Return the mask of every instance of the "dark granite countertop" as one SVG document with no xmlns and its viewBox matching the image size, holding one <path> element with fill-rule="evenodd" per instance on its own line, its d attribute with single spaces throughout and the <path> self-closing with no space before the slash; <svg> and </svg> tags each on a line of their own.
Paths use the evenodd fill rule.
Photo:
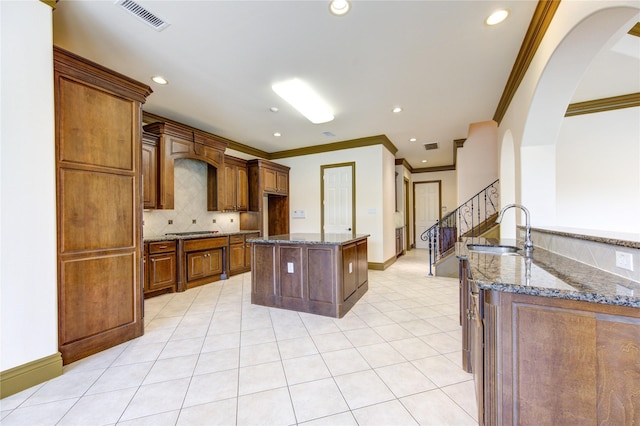
<svg viewBox="0 0 640 426">
<path fill-rule="evenodd" d="M 536 247 L 529 258 L 525 257 L 522 251 L 514 255 L 499 255 L 485 254 L 469 251 L 466 244 L 493 244 L 522 246 L 521 242 L 517 244 L 514 240 L 499 240 L 480 238 L 468 238 L 456 244 L 456 256 L 467 258 L 470 264 L 473 279 L 481 289 L 493 290 L 598 303 L 640 308 L 640 283 L 635 282 Z"/>
<path fill-rule="evenodd" d="M 255 238 L 247 239 L 247 242 L 265 243 L 296 244 L 341 245 L 369 237 L 369 234 L 349 234 L 327 233 L 292 233 L 294 234 L 272 235 L 259 238 Z"/>
<path fill-rule="evenodd" d="M 202 231 L 195 231 L 188 233 L 171 233 L 155 236 L 143 236 L 143 242 L 152 242 L 176 240 L 187 240 L 203 238 L 222 237 L 234 235 L 241 235 L 246 234 L 259 233 L 259 230 L 241 230 L 236 232 L 232 232 Z"/>
</svg>

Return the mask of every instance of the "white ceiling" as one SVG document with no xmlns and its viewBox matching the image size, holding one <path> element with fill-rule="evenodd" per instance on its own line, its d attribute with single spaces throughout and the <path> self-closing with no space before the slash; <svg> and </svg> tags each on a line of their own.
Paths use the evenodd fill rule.
<svg viewBox="0 0 640 426">
<path fill-rule="evenodd" d="M 54 12 L 54 44 L 149 85 L 154 89 L 143 110 L 181 122 L 267 152 L 298 148 L 385 134 L 398 149 L 396 158 L 405 158 L 414 169 L 453 164 L 452 140 L 467 137 L 468 124 L 492 119 L 535 8 L 537 1 L 353 1 L 350 14 L 338 18 L 328 13 L 328 1 L 141 1 L 137 2 L 171 24 L 159 33 L 110 1 L 61 1 Z M 312 124 L 281 100 L 270 88 L 273 83 L 297 76 L 313 86 L 334 110 L 336 119 L 326 124 Z M 508 7 L 512 15 L 502 24 L 491 28 L 483 21 L 495 8 Z M 167 87 L 150 82 L 150 76 L 159 74 L 170 80 Z M 438 150 L 425 152 L 422 144 L 439 142 Z M 390 111 L 395 105 L 405 108 L 399 115 Z M 268 111 L 273 105 L 281 109 L 277 114 Z M 275 131 L 283 134 L 278 139 L 272 135 Z"/>
</svg>

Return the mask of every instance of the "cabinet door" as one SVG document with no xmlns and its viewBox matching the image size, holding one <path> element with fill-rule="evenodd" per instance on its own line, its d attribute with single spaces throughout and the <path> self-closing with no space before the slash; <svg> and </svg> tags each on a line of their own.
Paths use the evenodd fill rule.
<svg viewBox="0 0 640 426">
<path fill-rule="evenodd" d="M 479 298 L 479 294 L 470 292 L 469 300 L 470 304 L 465 319 L 471 327 L 469 331 L 470 335 L 471 357 L 471 369 L 473 372 L 476 397 L 478 408 L 478 417 L 480 426 L 484 424 L 483 414 L 484 412 L 484 378 L 483 374 L 484 370 L 484 328 L 479 307 L 480 305 Z"/>
<path fill-rule="evenodd" d="M 232 273 L 244 270 L 245 266 L 245 246 L 244 242 L 242 243 L 231 244 L 229 247 L 229 272 Z"/>
<path fill-rule="evenodd" d="M 247 168 L 238 166 L 237 169 L 237 184 L 236 205 L 238 211 L 247 211 L 249 203 L 248 186 L 248 175 Z"/>
<path fill-rule="evenodd" d="M 356 243 L 357 267 L 357 273 L 358 287 L 360 287 L 368 282 L 368 262 L 367 241 L 366 239 Z"/>
<path fill-rule="evenodd" d="M 271 169 L 263 168 L 262 175 L 263 173 L 263 187 L 264 191 L 275 192 L 278 190 L 277 183 L 278 183 L 277 176 L 277 172 Z"/>
<path fill-rule="evenodd" d="M 157 145 L 149 144 L 144 143 L 142 146 L 142 156 L 141 161 L 143 181 L 143 205 L 145 209 L 155 209 L 157 205 Z"/>
<path fill-rule="evenodd" d="M 151 291 L 162 289 L 175 285 L 176 279 L 176 257 L 175 253 L 163 253 L 165 254 L 149 255 L 149 273 L 148 290 Z"/>
<path fill-rule="evenodd" d="M 230 165 L 224 165 L 224 180 L 223 203 L 221 207 L 222 210 L 226 210 L 235 211 L 237 208 L 236 202 L 237 186 L 237 167 Z"/>
<path fill-rule="evenodd" d="M 288 174 L 283 172 L 278 172 L 276 173 L 277 185 L 277 189 L 276 189 L 279 194 L 287 195 L 288 193 Z"/>
<path fill-rule="evenodd" d="M 357 277 L 357 268 L 356 245 L 355 244 L 344 245 L 342 251 L 342 257 L 343 269 L 342 273 L 343 279 L 343 300 L 347 300 L 349 296 L 355 292 L 358 286 Z"/>
</svg>

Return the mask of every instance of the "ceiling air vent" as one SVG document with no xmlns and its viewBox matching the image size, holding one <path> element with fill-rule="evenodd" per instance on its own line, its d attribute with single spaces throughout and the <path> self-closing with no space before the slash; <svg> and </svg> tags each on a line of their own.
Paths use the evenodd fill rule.
<svg viewBox="0 0 640 426">
<path fill-rule="evenodd" d="M 430 143 L 424 144 L 425 151 L 426 150 L 433 150 L 438 149 L 438 143 L 436 142 L 432 143 Z"/>
<path fill-rule="evenodd" d="M 157 31 L 161 31 L 170 24 L 149 11 L 145 8 L 134 1 L 130 0 L 116 0 L 115 4 L 121 7 L 156 30 Z"/>
</svg>

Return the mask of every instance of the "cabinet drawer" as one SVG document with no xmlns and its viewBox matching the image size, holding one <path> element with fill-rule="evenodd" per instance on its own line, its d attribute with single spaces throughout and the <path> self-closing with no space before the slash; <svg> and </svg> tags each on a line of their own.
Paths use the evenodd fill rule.
<svg viewBox="0 0 640 426">
<path fill-rule="evenodd" d="M 163 253 L 175 251 L 176 247 L 176 241 L 164 241 L 160 242 L 153 242 L 149 243 L 149 254 L 159 253 Z"/>
<path fill-rule="evenodd" d="M 229 243 L 232 244 L 244 243 L 245 239 L 244 235 L 232 235 L 229 237 L 230 239 Z"/>
<path fill-rule="evenodd" d="M 189 252 L 224 247 L 228 246 L 228 237 L 219 237 L 209 238 L 190 240 L 184 242 L 184 251 Z"/>
</svg>

